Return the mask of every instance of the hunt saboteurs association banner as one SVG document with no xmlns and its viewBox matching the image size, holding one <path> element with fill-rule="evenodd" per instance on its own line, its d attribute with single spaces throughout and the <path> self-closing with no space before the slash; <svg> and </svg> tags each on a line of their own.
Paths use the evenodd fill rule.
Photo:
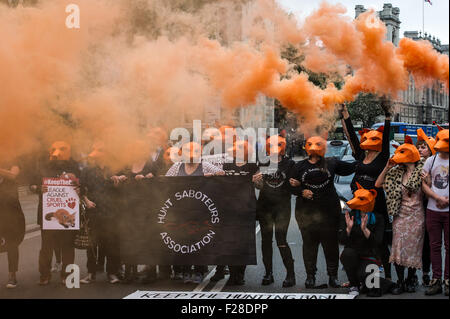
<svg viewBox="0 0 450 319">
<path fill-rule="evenodd" d="M 121 257 L 126 264 L 194 265 L 247 265 L 256 264 L 255 227 L 256 201 L 253 186 L 247 177 L 235 177 L 159 177 L 148 180 L 136 182 L 124 189 L 128 207 L 121 213 L 118 222 L 121 239 Z"/>
</svg>

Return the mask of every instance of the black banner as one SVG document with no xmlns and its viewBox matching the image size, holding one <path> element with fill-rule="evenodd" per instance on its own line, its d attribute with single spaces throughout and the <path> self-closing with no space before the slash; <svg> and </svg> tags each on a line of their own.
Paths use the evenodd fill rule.
<svg viewBox="0 0 450 319">
<path fill-rule="evenodd" d="M 256 265 L 255 222 L 256 201 L 253 186 L 248 177 L 232 176 L 234 177 L 160 177 L 133 183 L 124 188 L 127 207 L 118 216 L 121 247 L 121 259 L 128 264 L 190 265 Z"/>
</svg>

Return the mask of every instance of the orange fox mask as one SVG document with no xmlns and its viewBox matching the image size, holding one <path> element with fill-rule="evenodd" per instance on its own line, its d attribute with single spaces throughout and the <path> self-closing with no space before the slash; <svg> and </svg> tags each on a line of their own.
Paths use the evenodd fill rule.
<svg viewBox="0 0 450 319">
<path fill-rule="evenodd" d="M 314 155 L 322 157 L 324 157 L 327 149 L 327 143 L 325 139 L 319 136 L 314 136 L 309 138 L 306 142 L 305 149 L 308 155 L 310 156 Z"/>
<path fill-rule="evenodd" d="M 360 145 L 361 149 L 366 150 L 370 150 L 380 152 L 382 151 L 382 140 L 383 136 L 384 126 L 380 126 L 377 130 L 370 130 L 365 132 L 361 137 Z"/>
<path fill-rule="evenodd" d="M 410 136 L 406 136 L 405 139 L 405 143 L 400 146 L 393 146 L 397 148 L 396 149 L 394 156 L 392 158 L 392 162 L 393 160 L 396 164 L 409 163 L 415 163 L 419 161 L 420 161 L 420 154 L 418 150 L 413 143 L 413 142 Z"/>
<path fill-rule="evenodd" d="M 436 140 L 432 137 L 428 137 L 424 131 L 421 128 L 417 130 L 417 140 L 420 141 L 425 141 L 425 142 L 428 146 L 433 156 L 436 152 L 434 149 L 434 146 L 436 142 Z"/>
<path fill-rule="evenodd" d="M 241 141 L 236 141 L 233 146 L 227 150 L 230 155 L 239 163 L 248 162 L 249 156 L 251 156 L 253 149 L 248 143 L 247 141 L 239 140 Z"/>
<path fill-rule="evenodd" d="M 377 194 L 377 192 L 375 189 L 367 190 L 362 187 L 359 183 L 356 183 L 358 188 L 355 192 L 354 194 L 354 198 L 346 203 L 352 209 L 359 210 L 366 213 L 368 212 L 372 212 L 374 208 Z"/>
<path fill-rule="evenodd" d="M 71 157 L 71 145 L 66 142 L 62 141 L 56 141 L 51 145 L 50 152 L 50 160 L 55 160 L 68 161 Z"/>
<path fill-rule="evenodd" d="M 276 135 L 269 137 L 266 141 L 266 150 L 267 152 L 270 156 L 275 155 L 284 155 L 286 150 L 286 139 L 278 135 Z"/>
<path fill-rule="evenodd" d="M 439 130 L 438 134 L 436 136 L 436 144 L 434 145 L 434 149 L 436 152 L 440 152 L 449 153 L 449 130 L 447 129 L 443 129 L 442 127 L 438 126 Z"/>
</svg>

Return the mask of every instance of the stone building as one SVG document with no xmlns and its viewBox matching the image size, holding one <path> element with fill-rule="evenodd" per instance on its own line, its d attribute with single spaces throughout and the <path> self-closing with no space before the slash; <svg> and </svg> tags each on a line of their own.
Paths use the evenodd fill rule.
<svg viewBox="0 0 450 319">
<path fill-rule="evenodd" d="M 449 96 L 445 89 L 443 84 L 437 81 L 430 86 L 423 88 L 416 86 L 411 76 L 408 90 L 401 92 L 395 103 L 395 121 L 404 122 L 412 124 L 431 124 L 434 120 L 438 123 L 448 123 Z M 392 6 L 393 5 L 388 3 L 383 6 L 383 11 L 377 12 L 379 17 L 387 25 L 387 33 L 386 38 L 396 46 L 398 46 L 400 39 L 400 9 Z M 437 51 L 443 54 L 449 54 L 449 46 L 441 44 L 440 40 L 426 33 L 423 35 L 417 31 L 405 31 L 404 37 L 412 39 L 416 41 L 423 40 L 429 41 Z M 364 5 L 357 5 L 355 8 L 356 18 L 362 13 L 366 11 Z"/>
</svg>

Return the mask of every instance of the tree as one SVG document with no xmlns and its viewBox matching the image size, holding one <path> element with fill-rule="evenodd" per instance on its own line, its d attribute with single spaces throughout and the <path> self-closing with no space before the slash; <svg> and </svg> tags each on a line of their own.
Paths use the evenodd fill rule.
<svg viewBox="0 0 450 319">
<path fill-rule="evenodd" d="M 359 121 L 363 123 L 363 127 L 369 128 L 376 123 L 376 118 L 384 114 L 383 110 L 380 106 L 380 99 L 377 95 L 370 93 L 360 93 L 354 101 L 347 104 L 347 107 L 352 120 Z"/>
</svg>

